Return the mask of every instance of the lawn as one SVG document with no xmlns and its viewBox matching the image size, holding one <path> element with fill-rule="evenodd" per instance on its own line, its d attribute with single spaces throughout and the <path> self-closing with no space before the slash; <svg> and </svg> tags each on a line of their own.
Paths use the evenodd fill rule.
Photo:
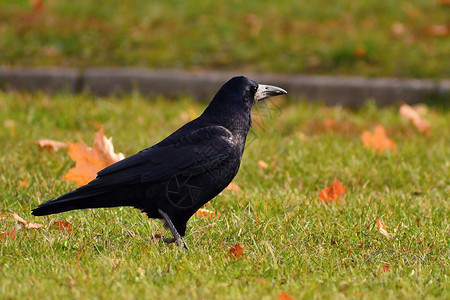
<svg viewBox="0 0 450 300">
<path fill-rule="evenodd" d="M 0 0 L 0 65 L 13 66 L 65 66 L 80 67 L 103 66 L 131 66 L 151 68 L 186 69 L 196 71 L 205 69 L 224 70 L 243 70 L 261 72 L 323 74 L 379 77 L 384 76 L 430 78 L 450 78 L 449 2 L 444 0 L 376 0 L 364 1 L 342 0 L 330 2 L 326 0 L 306 1 L 235 1 L 181 1 L 177 0 L 159 1 L 137 0 L 124 1 L 116 0 L 81 1 L 59 0 Z M 31 2 L 43 4 L 33 10 Z"/>
<path fill-rule="evenodd" d="M 99 98 L 86 94 L 73 96 L 66 94 L 54 95 L 1 92 L 0 97 L 0 234 L 0 299 L 43 299 L 47 298 L 74 299 L 194 299 L 277 299 L 282 292 L 296 299 L 329 298 L 384 299 L 444 299 L 450 297 L 450 256 L 449 198 L 450 116 L 448 110 L 430 105 L 425 117 L 431 123 L 431 136 L 425 137 L 410 123 L 400 118 L 397 107 L 379 109 L 370 103 L 357 111 L 278 98 L 256 106 L 253 129 L 250 133 L 240 172 L 233 182 L 239 186 L 239 191 L 225 190 L 206 207 L 221 216 L 208 219 L 193 216 L 188 225 L 186 240 L 190 251 L 150 240 L 152 235 L 164 231 L 160 223 L 131 208 L 122 208 L 75 211 L 44 217 L 31 217 L 30 210 L 40 203 L 73 189 L 75 185 L 61 178 L 74 165 L 65 149 L 53 153 L 39 148 L 33 141 L 44 138 L 75 142 L 81 139 L 91 145 L 95 132 L 103 125 L 107 136 L 112 136 L 115 150 L 130 155 L 158 141 L 202 111 L 205 105 L 186 98 L 173 99 L 149 98 L 134 94 L 120 98 Z M 389 138 L 397 143 L 397 151 L 380 153 L 363 147 L 360 137 L 362 130 L 372 130 L 377 123 L 385 127 Z M 318 197 L 319 192 L 331 184 L 336 176 L 347 189 L 338 203 L 325 204 Z M 44 224 L 40 229 L 25 229 L 9 215 L 10 209 L 29 221 Z M 62 220 L 70 223 L 72 231 L 58 230 L 51 224 Z M 230 250 L 238 244 L 244 247 L 244 255 L 235 259 Z M 380 234 L 375 220 L 382 220 L 391 239 Z M 267 164 L 267 168 L 261 167 L 260 159 Z"/>
</svg>

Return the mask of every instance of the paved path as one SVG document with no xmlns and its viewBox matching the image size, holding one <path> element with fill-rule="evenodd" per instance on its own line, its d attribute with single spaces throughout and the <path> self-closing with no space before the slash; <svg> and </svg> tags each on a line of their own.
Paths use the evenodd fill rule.
<svg viewBox="0 0 450 300">
<path fill-rule="evenodd" d="M 244 75 L 261 83 L 277 85 L 287 90 L 293 99 L 305 98 L 309 101 L 320 101 L 328 105 L 340 105 L 352 107 L 357 107 L 369 99 L 374 99 L 379 106 L 387 105 L 403 101 L 410 104 L 420 102 L 433 97 L 450 102 L 450 79 L 443 80 L 379 78 L 343 77 L 292 75 L 260 74 L 221 72 L 212 72 L 208 71 L 195 73 L 180 71 L 153 70 L 126 68 L 90 68 L 82 70 L 71 68 L 0 68 L 0 88 L 7 89 L 28 90 L 32 91 L 39 90 L 50 93 L 62 91 L 77 92 L 88 91 L 97 95 L 103 95 L 127 93 L 137 90 L 144 95 L 163 95 L 169 97 L 181 95 L 188 95 L 203 101 L 209 101 L 221 85 L 233 76 Z"/>
</svg>

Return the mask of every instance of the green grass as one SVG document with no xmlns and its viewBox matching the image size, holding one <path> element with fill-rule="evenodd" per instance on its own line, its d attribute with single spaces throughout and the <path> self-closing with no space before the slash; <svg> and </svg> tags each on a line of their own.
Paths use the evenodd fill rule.
<svg viewBox="0 0 450 300">
<path fill-rule="evenodd" d="M 65 150 L 52 153 L 37 148 L 33 141 L 42 138 L 73 141 L 81 139 L 91 144 L 95 132 L 102 123 L 107 136 L 112 136 L 116 151 L 130 155 L 160 140 L 188 120 L 193 112 L 199 114 L 205 106 L 188 99 L 145 98 L 137 94 L 120 98 L 97 98 L 88 94 L 73 96 L 64 94 L 52 96 L 42 94 L 0 93 L 0 209 L 5 213 L 12 209 L 27 220 L 44 224 L 43 229 L 22 230 L 9 216 L 0 217 L 0 233 L 17 229 L 16 238 L 0 239 L 0 299 L 43 299 L 48 298 L 97 299 L 169 299 L 276 299 L 282 291 L 298 299 L 346 299 L 448 299 L 450 295 L 449 159 L 450 155 L 449 110 L 431 107 L 426 117 L 431 122 L 432 136 L 428 138 L 418 133 L 412 125 L 400 118 L 396 107 L 379 109 L 370 103 L 358 111 L 278 100 L 259 105 L 255 110 L 254 127 L 250 134 L 241 169 L 234 182 L 240 186 L 240 191 L 225 191 L 213 200 L 210 209 L 220 213 L 221 218 L 208 220 L 193 217 L 188 224 L 187 242 L 190 247 L 188 252 L 171 245 L 149 243 L 151 235 L 162 230 L 161 224 L 130 208 L 102 209 L 70 212 L 46 217 L 32 217 L 29 211 L 40 203 L 75 188 L 61 177 L 73 164 Z M 381 123 L 397 144 L 397 152 L 378 154 L 363 147 L 359 137 L 363 129 L 370 129 Z M 317 197 L 320 190 L 328 186 L 336 176 L 348 188 L 339 204 L 324 205 Z M 245 257 L 234 261 L 227 252 L 236 244 L 245 245 Z M 56 220 L 66 220 L 72 224 L 73 231 L 58 231 L 49 226 Z M 379 233 L 375 224 L 375 219 L 382 219 L 393 237 L 389 240 Z M 330 118 L 335 120 L 335 128 L 326 128 L 324 121 Z M 265 171 L 258 166 L 258 160 L 263 160 L 270 166 Z M 27 188 L 18 186 L 25 178 L 29 184 Z M 390 272 L 379 271 L 388 265 Z"/>
<path fill-rule="evenodd" d="M 157 68 L 200 70 L 205 69 L 240 70 L 263 72 L 351 75 L 358 76 L 384 76 L 450 78 L 450 41 L 448 37 L 448 16 L 450 7 L 434 0 L 375 0 L 365 1 L 341 0 L 332 2 L 324 0 L 308 1 L 199 1 L 101 0 L 97 1 L 43 0 L 44 6 L 42 12 L 33 12 L 29 0 L 0 0 L 0 65 L 25 66 L 71 66 L 78 67 L 101 66 L 129 66 Z M 434 24 L 443 27 L 447 32 L 440 36 L 432 33 Z"/>
</svg>

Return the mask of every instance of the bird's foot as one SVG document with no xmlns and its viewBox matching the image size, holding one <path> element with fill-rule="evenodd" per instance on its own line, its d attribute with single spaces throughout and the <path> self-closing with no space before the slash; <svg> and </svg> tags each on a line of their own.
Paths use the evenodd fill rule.
<svg viewBox="0 0 450 300">
<path fill-rule="evenodd" d="M 160 209 L 158 211 L 160 214 L 164 219 L 171 232 L 174 237 L 173 240 L 176 242 L 177 246 L 183 247 L 184 249 L 188 250 L 188 248 L 183 238 L 178 232 L 173 224 L 173 223 L 168 215 Z"/>
<path fill-rule="evenodd" d="M 166 237 L 159 234 L 154 234 L 156 235 L 153 235 L 151 239 L 153 240 L 151 241 L 154 241 L 160 239 L 165 243 L 169 244 L 172 243 L 176 242 L 176 239 L 174 238 L 166 238 Z"/>
</svg>

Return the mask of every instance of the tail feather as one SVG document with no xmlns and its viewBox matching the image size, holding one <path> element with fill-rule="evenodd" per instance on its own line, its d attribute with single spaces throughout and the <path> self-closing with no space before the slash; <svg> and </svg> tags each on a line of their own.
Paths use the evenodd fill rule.
<svg viewBox="0 0 450 300">
<path fill-rule="evenodd" d="M 40 216 L 54 214 L 72 210 L 80 209 L 123 206 L 133 206 L 134 202 L 127 191 L 118 189 L 107 189 L 99 187 L 94 184 L 88 184 L 68 193 L 43 203 L 36 208 L 32 210 L 32 214 L 36 216 Z"/>
</svg>

